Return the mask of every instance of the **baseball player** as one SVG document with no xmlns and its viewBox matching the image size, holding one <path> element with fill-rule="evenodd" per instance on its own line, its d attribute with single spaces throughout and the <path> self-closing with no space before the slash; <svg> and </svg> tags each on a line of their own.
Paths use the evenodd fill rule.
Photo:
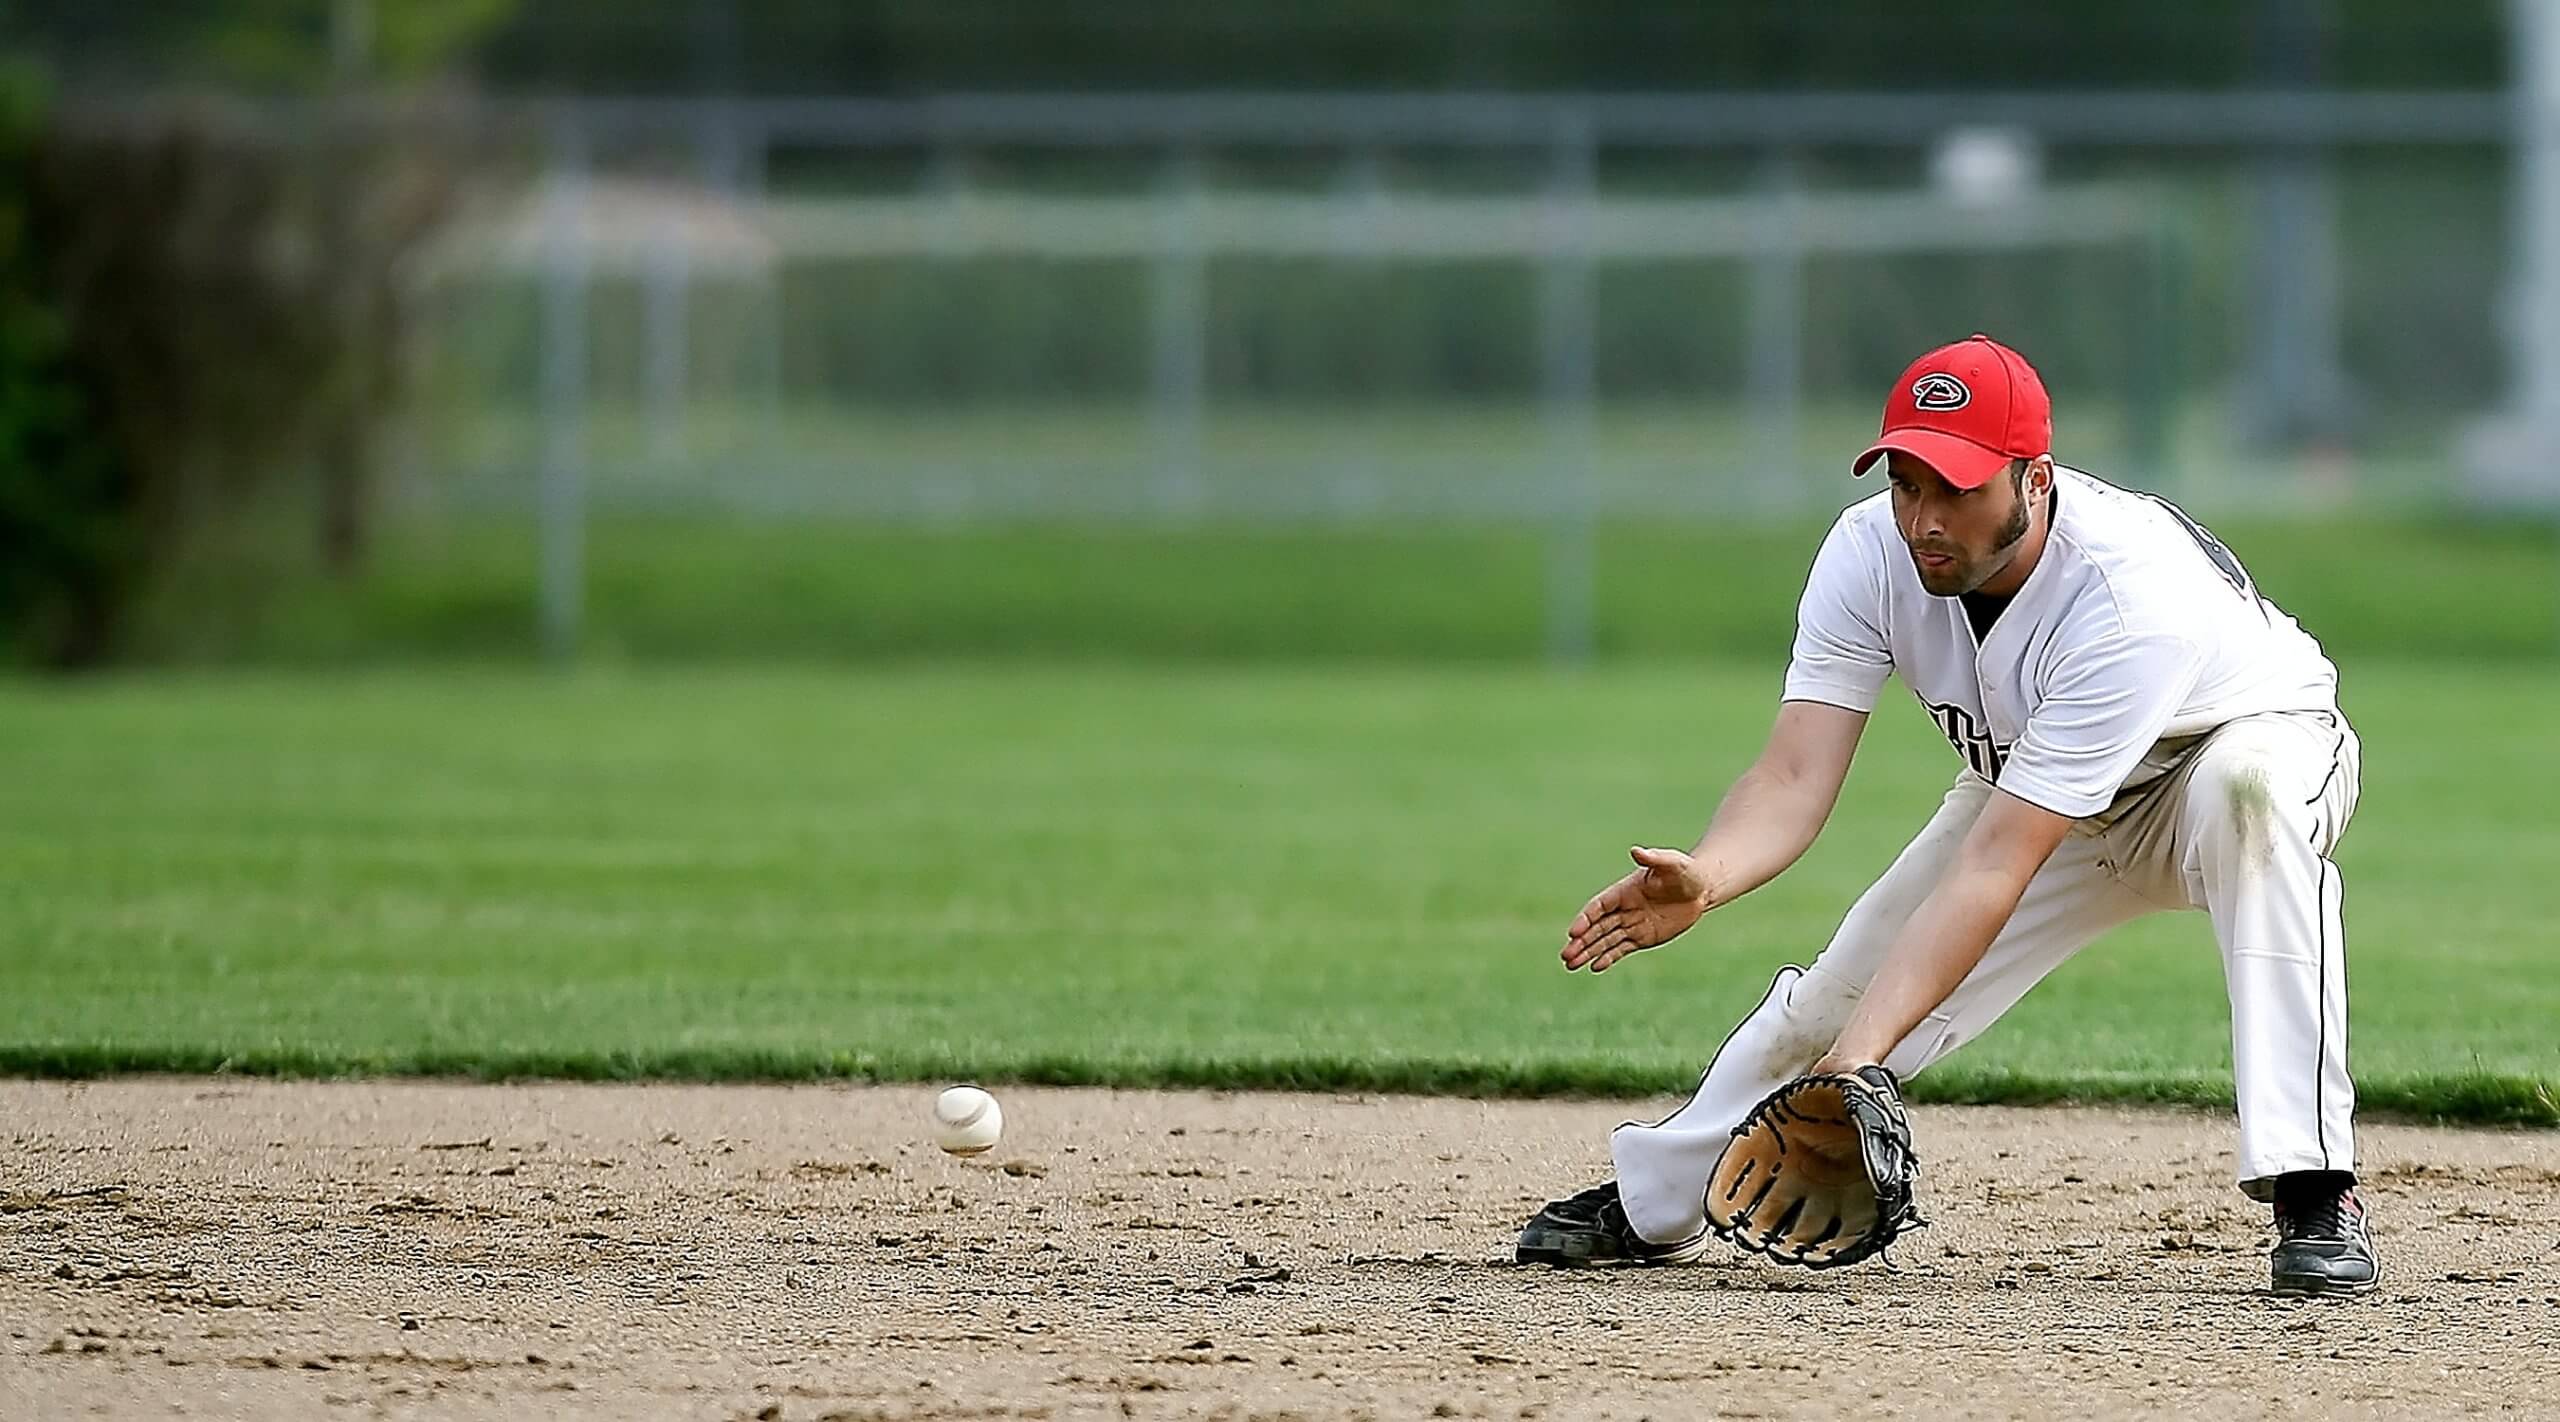
<svg viewBox="0 0 2560 1422">
<path fill-rule="evenodd" d="M 1847 915 L 1812 966 L 1781 968 L 1762 1003 L 1725 1039 L 1688 1103 L 1659 1123 L 1621 1125 L 1611 1138 L 1616 1180 L 1544 1206 L 1519 1236 L 1522 1262 L 1682 1263 L 1707 1252 L 1703 1191 L 1737 1125 L 1768 1093 L 1803 1074 L 1879 1065 L 1907 1078 L 1979 1035 L 2038 981 L 2106 930 L 2150 912 L 2197 908 L 2209 913 L 2224 963 L 2232 1016 L 2241 1190 L 2274 1208 L 2273 1286 L 2278 1293 L 2362 1293 L 2379 1272 L 2356 1184 L 2340 876 L 2330 856 L 2358 801 L 2360 743 L 2336 705 L 2336 670 L 2313 638 L 2261 594 L 2233 553 L 2180 509 L 2053 462 L 2049 395 L 2019 353 L 1979 334 L 1921 356 L 1890 391 L 1878 440 L 1855 459 L 1853 473 L 1883 470 L 1888 486 L 1842 512 L 1814 557 L 1773 733 L 1691 851 L 1634 848 L 1635 870 L 1588 901 L 1566 931 L 1563 964 L 1597 972 L 1682 934 L 1707 913 L 1772 880 L 1805 852 L 1828 817 L 1888 673 L 1909 687 L 1964 762 L 1938 810 Z"/>
</svg>

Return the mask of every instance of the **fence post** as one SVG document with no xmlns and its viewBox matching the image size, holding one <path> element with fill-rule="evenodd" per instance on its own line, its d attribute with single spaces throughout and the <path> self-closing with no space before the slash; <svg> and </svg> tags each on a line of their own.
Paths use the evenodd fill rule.
<svg viewBox="0 0 2560 1422">
<path fill-rule="evenodd" d="M 2180 353 L 2176 317 L 2181 296 L 2180 237 L 2165 196 L 2156 200 L 2158 213 L 2148 236 L 2136 251 L 2133 300 L 2139 334 L 2131 364 L 2126 426 L 2132 474 L 2145 489 L 2183 491 L 2185 473 L 2179 465 L 2177 430 Z"/>
<path fill-rule="evenodd" d="M 2513 298 L 2507 332 L 2517 374 L 2514 404 L 2525 428 L 2538 438 L 2560 430 L 2560 12 L 2540 0 L 2513 0 L 2511 24 L 2518 59 L 2510 257 Z M 2544 450 L 2536 449 L 2530 465 L 2547 473 L 2552 468 Z"/>
<path fill-rule="evenodd" d="M 2249 375 L 2243 387 L 2242 435 L 2254 442 L 2275 447 L 2338 438 L 2349 396 L 2339 361 L 2339 276 L 2337 196 L 2329 156 L 2324 150 L 2294 147 L 2264 155 L 2256 164 L 2250 274 L 2244 294 L 2251 304 Z"/>
<path fill-rule="evenodd" d="M 1767 506 L 1774 490 L 1790 511 L 1801 502 L 1801 401 L 1804 304 L 1804 244 L 1798 200 L 1800 188 L 1791 159 L 1774 152 L 1765 160 L 1747 301 L 1746 393 L 1751 407 L 1751 458 L 1757 467 L 1747 472 L 1748 491 L 1726 487 L 1719 495 Z"/>
<path fill-rule="evenodd" d="M 781 325 L 783 257 L 777 252 L 771 264 L 749 288 L 745 318 L 745 352 L 740 359 L 744 382 L 751 387 L 761 425 L 752 432 L 723 423 L 712 428 L 723 446 L 718 456 L 732 459 L 744 451 L 768 462 L 779 462 L 788 453 L 780 436 L 784 365 Z M 703 108 L 696 137 L 703 180 L 717 197 L 749 213 L 757 222 L 763 220 L 772 136 L 769 125 L 725 100 Z M 741 408 L 732 389 L 731 407 Z"/>
<path fill-rule="evenodd" d="M 1550 470 L 1546 616 L 1546 647 L 1552 663 L 1577 666 L 1589 660 L 1593 642 L 1595 560 L 1593 503 L 1595 402 L 1596 398 L 1594 280 L 1587 230 L 1594 188 L 1595 140 L 1586 114 L 1568 110 L 1557 120 L 1543 224 L 1545 250 L 1540 281 L 1542 412 Z"/>
<path fill-rule="evenodd" d="M 1201 222 L 1202 173 L 1197 155 L 1179 152 L 1170 161 L 1164 177 L 1165 196 L 1152 283 L 1152 406 L 1150 414 L 1157 463 L 1156 484 L 1160 512 L 1182 516 L 1196 511 L 1201 501 L 1208 314 L 1206 257 Z"/>
<path fill-rule="evenodd" d="M 542 439 L 538 481 L 540 630 L 545 654 L 564 661 L 576 652 L 583 620 L 585 504 L 584 436 L 587 372 L 587 252 L 584 226 L 588 161 L 587 136 L 574 117 L 555 118 L 551 139 L 551 177 L 547 188 L 542 262 L 540 395 Z"/>
<path fill-rule="evenodd" d="M 1387 177 L 1376 150 L 1362 146 L 1347 154 L 1334 188 L 1336 262 L 1368 280 L 1386 270 L 1387 243 L 1383 239 L 1379 218 L 1387 197 Z M 1326 461 L 1333 482 L 1329 502 L 1333 513 L 1345 519 L 1373 513 L 1388 489 L 1374 441 L 1354 435 L 1339 435 L 1330 441 Z"/>
<path fill-rule="evenodd" d="M 691 275 L 687 236 L 672 219 L 662 219 L 651 242 L 644 279 L 644 319 L 650 431 L 654 457 L 672 463 L 684 457 L 690 345 L 689 314 Z"/>
</svg>

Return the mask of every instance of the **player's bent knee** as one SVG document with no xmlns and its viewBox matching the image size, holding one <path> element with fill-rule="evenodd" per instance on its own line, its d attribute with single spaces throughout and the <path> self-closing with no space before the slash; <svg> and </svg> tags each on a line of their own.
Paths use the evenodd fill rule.
<svg viewBox="0 0 2560 1422">
<path fill-rule="evenodd" d="M 1802 1042 L 1816 1043 L 1812 1059 L 1820 1058 L 1850 1019 L 1864 988 L 1817 965 L 1803 971 L 1787 989 L 1782 1006 L 1782 1015 L 1789 1034 Z"/>
<path fill-rule="evenodd" d="M 1805 1072 L 1828 1051 L 1847 1022 L 1861 993 L 1858 987 L 1828 972 L 1791 966 L 1781 967 L 1761 1003 L 1733 1032 L 1711 1066 L 1711 1072 L 1736 1072 L 1755 1080 L 1782 1080 Z"/>
<path fill-rule="evenodd" d="M 2205 859 L 2233 858 L 2261 863 L 2299 838 L 2285 793 L 2275 763 L 2261 756 L 2241 752 L 2214 757 L 2194 769 L 2187 793 L 2187 817 L 2190 837 Z"/>
</svg>

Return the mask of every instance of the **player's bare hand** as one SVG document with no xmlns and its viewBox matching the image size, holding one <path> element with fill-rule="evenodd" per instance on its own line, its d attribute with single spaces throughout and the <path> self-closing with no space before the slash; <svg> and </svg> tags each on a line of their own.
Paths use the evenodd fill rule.
<svg viewBox="0 0 2560 1422">
<path fill-rule="evenodd" d="M 1695 923 L 1710 906 L 1710 886 L 1698 863 L 1689 855 L 1675 850 L 1635 847 L 1629 853 L 1638 868 L 1588 901 L 1570 924 L 1561 957 L 1568 970 L 1584 968 L 1602 972 L 1628 954 L 1669 941 Z"/>
</svg>

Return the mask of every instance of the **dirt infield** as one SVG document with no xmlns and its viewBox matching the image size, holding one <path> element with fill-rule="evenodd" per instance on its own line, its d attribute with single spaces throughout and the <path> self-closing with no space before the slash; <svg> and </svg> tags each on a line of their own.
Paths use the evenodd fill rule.
<svg viewBox="0 0 2560 1422">
<path fill-rule="evenodd" d="M 2386 1281 L 2364 1301 L 2281 1302 L 2265 1295 L 2265 1216 L 2228 1186 L 2229 1128 L 2208 1117 L 2115 1111 L 1922 1110 L 1927 1229 L 1879 1266 L 1820 1276 L 1737 1260 L 1656 1272 L 1561 1273 L 1509 1265 L 1512 1232 L 1539 1199 L 1605 1174 L 1604 1129 L 1637 1105 L 1008 1090 L 1005 1142 L 975 1161 L 946 1158 L 920 1138 L 930 1092 L 916 1088 L 546 1087 L 149 1080 L 88 1084 L 0 1082 L 0 1412 L 8 1416 L 661 1416 L 682 1418 L 1879 1416 L 1988 1415 L 2431 1416 L 2554 1407 L 2550 1366 L 2560 1354 L 2560 1135 L 2372 1126 L 2364 1141 Z"/>
</svg>

